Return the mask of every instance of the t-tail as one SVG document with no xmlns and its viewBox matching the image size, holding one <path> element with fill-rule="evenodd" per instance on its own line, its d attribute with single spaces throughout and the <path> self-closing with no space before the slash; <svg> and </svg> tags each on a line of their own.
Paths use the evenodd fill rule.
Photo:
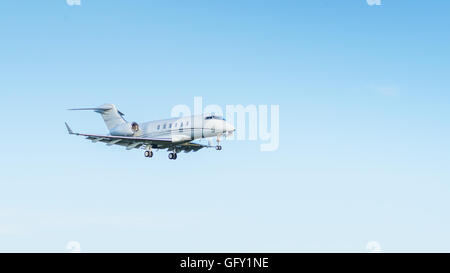
<svg viewBox="0 0 450 273">
<path fill-rule="evenodd" d="M 106 125 L 106 126 L 111 133 L 112 129 L 116 128 L 120 125 L 127 123 L 124 119 L 123 117 L 123 113 L 117 110 L 117 108 L 112 104 L 104 104 L 100 106 L 95 108 L 82 108 L 68 109 L 71 110 L 91 110 L 101 114 L 102 117 Z"/>
</svg>

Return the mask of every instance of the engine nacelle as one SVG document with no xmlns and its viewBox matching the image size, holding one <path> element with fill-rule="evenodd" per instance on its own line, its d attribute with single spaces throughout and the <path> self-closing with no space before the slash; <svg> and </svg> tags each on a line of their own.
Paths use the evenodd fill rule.
<svg viewBox="0 0 450 273">
<path fill-rule="evenodd" d="M 132 136 L 137 132 L 139 131 L 139 127 L 138 123 L 134 122 L 130 123 L 125 123 L 117 126 L 110 131 L 111 135 L 118 136 Z"/>
</svg>

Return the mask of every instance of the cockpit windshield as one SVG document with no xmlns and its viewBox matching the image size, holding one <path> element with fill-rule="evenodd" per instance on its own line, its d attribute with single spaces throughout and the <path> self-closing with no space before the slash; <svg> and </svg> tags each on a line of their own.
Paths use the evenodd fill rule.
<svg viewBox="0 0 450 273">
<path fill-rule="evenodd" d="M 209 115 L 205 117 L 205 120 L 210 120 L 214 119 L 219 120 L 225 120 L 223 117 L 215 115 Z"/>
</svg>

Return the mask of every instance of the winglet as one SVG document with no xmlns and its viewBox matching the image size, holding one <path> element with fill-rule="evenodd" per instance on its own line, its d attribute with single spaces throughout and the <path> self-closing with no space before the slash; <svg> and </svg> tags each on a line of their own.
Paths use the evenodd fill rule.
<svg viewBox="0 0 450 273">
<path fill-rule="evenodd" d="M 66 121 L 65 124 L 65 125 L 67 129 L 69 134 L 74 134 L 74 133 L 67 123 Z"/>
</svg>

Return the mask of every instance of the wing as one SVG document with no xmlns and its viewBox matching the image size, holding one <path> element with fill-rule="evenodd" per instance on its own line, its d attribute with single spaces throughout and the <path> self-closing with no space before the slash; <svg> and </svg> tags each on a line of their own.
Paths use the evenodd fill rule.
<svg viewBox="0 0 450 273">
<path fill-rule="evenodd" d="M 215 146 L 204 145 L 196 143 L 190 142 L 186 142 L 188 143 L 184 143 L 177 145 L 175 145 L 174 148 L 180 151 L 184 151 L 185 153 L 192 152 L 190 151 L 196 152 L 201 149 L 204 148 L 211 148 Z"/>
<path fill-rule="evenodd" d="M 106 143 L 108 146 L 117 145 L 124 146 L 128 150 L 141 148 L 145 148 L 150 144 L 152 148 L 159 149 L 167 149 L 171 150 L 175 149 L 181 151 L 187 152 L 194 151 L 194 152 L 206 147 L 210 147 L 210 146 L 189 142 L 181 142 L 174 143 L 171 138 L 152 138 L 132 137 L 118 136 L 102 135 L 88 134 L 74 133 L 67 123 L 65 123 L 66 127 L 68 131 L 71 135 L 83 136 L 92 141 L 93 143 L 100 142 Z"/>
</svg>

